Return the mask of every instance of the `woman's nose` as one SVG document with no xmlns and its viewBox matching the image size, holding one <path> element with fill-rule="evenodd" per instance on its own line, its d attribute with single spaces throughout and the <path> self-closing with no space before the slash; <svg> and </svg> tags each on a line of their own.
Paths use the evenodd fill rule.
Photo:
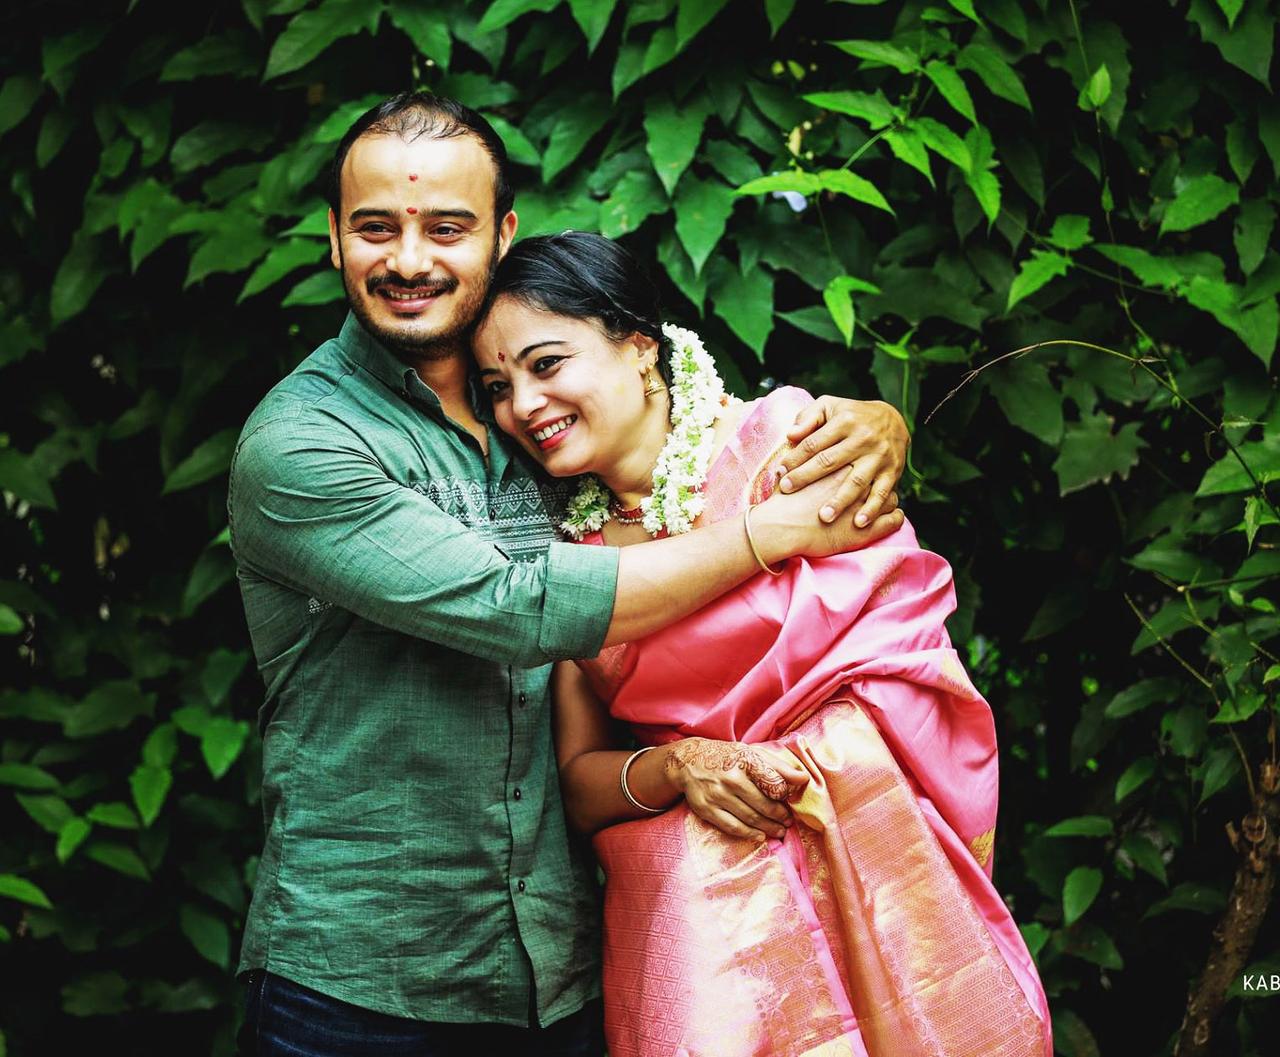
<svg viewBox="0 0 1280 1057">
<path fill-rule="evenodd" d="M 520 420 L 530 424 L 547 403 L 546 397 L 541 387 L 535 383 L 527 382 L 513 384 L 513 409 Z"/>
</svg>

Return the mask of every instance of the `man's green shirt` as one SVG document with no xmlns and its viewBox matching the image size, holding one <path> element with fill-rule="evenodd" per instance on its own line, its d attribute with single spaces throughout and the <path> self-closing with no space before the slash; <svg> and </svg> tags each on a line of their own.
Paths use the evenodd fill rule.
<svg viewBox="0 0 1280 1057">
<path fill-rule="evenodd" d="M 425 1020 L 529 1024 L 533 994 L 537 1020 L 545 1025 L 573 1012 L 598 992 L 598 934 L 594 879 L 567 839 L 551 740 L 547 690 L 552 660 L 597 654 L 611 617 L 617 574 L 616 550 L 555 543 L 547 510 L 558 494 L 491 429 L 488 462 L 474 438 L 445 415 L 436 394 L 349 316 L 338 338 L 324 344 L 267 395 L 245 425 L 233 462 L 229 500 L 232 540 L 249 628 L 267 692 L 262 710 L 265 844 L 246 928 L 240 970 L 263 968 L 359 1007 Z"/>
</svg>

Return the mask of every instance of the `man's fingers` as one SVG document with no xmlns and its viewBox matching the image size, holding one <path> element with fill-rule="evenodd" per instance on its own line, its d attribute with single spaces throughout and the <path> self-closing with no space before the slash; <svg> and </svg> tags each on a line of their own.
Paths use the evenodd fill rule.
<svg viewBox="0 0 1280 1057">
<path fill-rule="evenodd" d="M 798 414 L 793 425 L 787 430 L 787 437 L 794 444 L 827 422 L 828 418 L 828 410 L 824 398 L 813 401 Z"/>
<path fill-rule="evenodd" d="M 866 500 L 855 516 L 855 524 L 861 527 L 868 526 L 878 515 L 898 509 L 898 494 L 893 488 L 893 478 L 886 474 L 877 478 L 867 494 Z"/>
<path fill-rule="evenodd" d="M 903 512 L 899 509 L 895 509 L 880 516 L 864 529 L 858 530 L 858 547 L 869 545 L 891 534 L 901 527 L 905 519 Z"/>
<path fill-rule="evenodd" d="M 784 473 L 780 486 L 783 492 L 794 491 L 826 476 L 835 470 L 850 463 L 856 454 L 856 447 L 843 428 L 830 422 L 806 437 L 779 461 Z"/>
<path fill-rule="evenodd" d="M 866 497 L 871 483 L 875 478 L 874 474 L 880 460 L 874 456 L 867 456 L 857 461 L 842 475 L 838 486 L 820 511 L 819 516 L 826 523 L 833 522 Z M 864 526 L 868 522 L 858 522 L 860 528 Z"/>
</svg>

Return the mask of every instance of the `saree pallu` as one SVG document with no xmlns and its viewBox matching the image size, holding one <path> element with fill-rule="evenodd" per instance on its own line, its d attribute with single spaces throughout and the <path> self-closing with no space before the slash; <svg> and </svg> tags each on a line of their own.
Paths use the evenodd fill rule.
<svg viewBox="0 0 1280 1057">
<path fill-rule="evenodd" d="M 1031 956 L 990 878 L 997 795 L 996 752 L 991 710 L 972 686 L 942 626 L 955 605 L 949 567 L 940 557 L 919 548 L 909 525 L 864 551 L 811 562 L 792 559 L 781 577 L 760 576 L 663 632 L 604 652 L 581 666 L 612 712 L 652 745 L 690 736 L 776 745 L 792 753 L 810 777 L 785 839 L 758 844 L 726 836 L 680 805 L 661 815 L 604 829 L 594 840 L 606 878 L 604 976 L 606 1032 L 611 1057 L 924 1057 L 1045 1057 L 1052 1053 L 1047 1005 Z M 768 495 L 790 423 L 809 397 L 796 389 L 780 389 L 749 407 L 707 477 L 702 523 L 732 516 Z"/>
</svg>

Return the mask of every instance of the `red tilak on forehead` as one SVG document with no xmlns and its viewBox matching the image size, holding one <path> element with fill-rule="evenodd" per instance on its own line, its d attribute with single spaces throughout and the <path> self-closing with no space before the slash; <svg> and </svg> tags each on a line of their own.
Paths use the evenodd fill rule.
<svg viewBox="0 0 1280 1057">
<path fill-rule="evenodd" d="M 419 177 L 417 173 L 410 173 L 408 177 L 411 182 L 417 181 Z"/>
<path fill-rule="evenodd" d="M 411 215 L 416 215 L 418 211 L 416 207 L 409 206 L 406 211 Z"/>
</svg>

